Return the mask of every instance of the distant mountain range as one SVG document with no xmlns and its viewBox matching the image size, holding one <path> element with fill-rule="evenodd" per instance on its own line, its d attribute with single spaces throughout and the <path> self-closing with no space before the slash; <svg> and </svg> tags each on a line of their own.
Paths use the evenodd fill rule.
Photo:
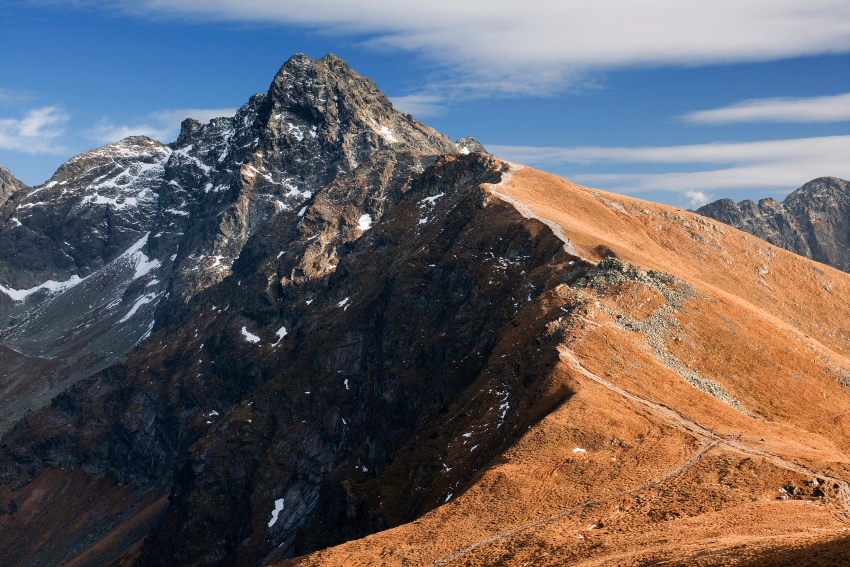
<svg viewBox="0 0 850 567">
<path fill-rule="evenodd" d="M 847 183 L 829 178 L 808 183 L 783 204 L 717 202 L 695 213 L 595 190 L 492 156 L 473 137 L 453 141 L 393 108 L 376 86 L 334 55 L 315 60 L 298 54 L 283 65 L 266 94 L 256 95 L 231 118 L 186 122 L 172 145 L 138 136 L 74 157 L 43 186 L 29 188 L 0 167 L 0 566 L 178 566 L 531 565 L 839 565 L 850 553 L 846 529 L 850 506 L 850 275 L 779 248 L 704 215 L 774 238 L 839 266 L 847 236 Z"/>
<path fill-rule="evenodd" d="M 775 245 L 803 256 L 835 267 L 850 273 L 850 182 L 832 177 L 822 177 L 809 182 L 793 192 L 782 202 L 771 199 L 764 199 L 756 203 L 746 200 L 736 204 L 729 199 L 720 200 L 701 207 L 695 212 L 717 220 L 754 235 Z"/>
</svg>

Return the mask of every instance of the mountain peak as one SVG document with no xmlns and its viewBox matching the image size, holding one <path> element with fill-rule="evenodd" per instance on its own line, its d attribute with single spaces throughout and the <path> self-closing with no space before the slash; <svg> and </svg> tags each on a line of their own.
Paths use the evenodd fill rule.
<svg viewBox="0 0 850 567">
<path fill-rule="evenodd" d="M 277 75 L 276 78 L 282 75 L 297 75 L 304 72 L 307 68 L 312 68 L 318 65 L 324 66 L 339 74 L 351 74 L 359 76 L 350 66 L 345 60 L 334 54 L 328 54 L 318 59 L 314 59 L 303 53 L 298 53 L 289 58 L 282 66 Z"/>
<path fill-rule="evenodd" d="M 376 149 L 401 146 L 429 153 L 456 153 L 456 148 L 449 138 L 397 110 L 373 80 L 356 72 L 340 57 L 330 54 L 316 61 L 301 53 L 289 59 L 275 76 L 268 93 L 269 126 L 273 129 L 283 124 L 286 129 L 278 134 L 293 136 L 300 142 L 306 132 L 314 132 L 317 138 L 326 137 L 330 142 L 363 145 L 361 149 L 352 148 L 350 168 L 366 160 L 367 155 Z"/>
<path fill-rule="evenodd" d="M 847 198 L 850 194 L 850 182 L 834 177 L 819 177 L 808 182 L 787 196 L 784 202 L 786 206 L 792 206 L 806 200 L 819 200 L 833 198 Z"/>
</svg>

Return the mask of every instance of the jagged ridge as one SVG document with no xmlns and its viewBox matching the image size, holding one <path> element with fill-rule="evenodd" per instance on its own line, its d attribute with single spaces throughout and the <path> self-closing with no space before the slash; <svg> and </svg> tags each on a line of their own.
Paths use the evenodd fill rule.
<svg viewBox="0 0 850 567">
<path fill-rule="evenodd" d="M 790 194 L 781 203 L 772 199 L 762 199 L 757 204 L 749 199 L 736 204 L 731 199 L 723 199 L 699 208 L 698 213 L 725 223 L 750 233 L 771 243 L 806 257 L 832 266 L 846 272 L 850 270 L 850 182 L 834 177 L 822 177 L 810 181 Z"/>
</svg>

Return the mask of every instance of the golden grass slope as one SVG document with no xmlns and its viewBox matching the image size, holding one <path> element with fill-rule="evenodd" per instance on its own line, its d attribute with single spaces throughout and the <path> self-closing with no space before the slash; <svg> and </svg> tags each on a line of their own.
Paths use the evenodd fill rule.
<svg viewBox="0 0 850 567">
<path fill-rule="evenodd" d="M 850 565 L 850 484 L 850 275 L 807 260 L 724 225 L 681 210 L 582 187 L 541 171 L 514 165 L 513 174 L 488 191 L 563 233 L 580 256 L 601 263 L 579 282 L 550 289 L 519 319 L 523 326 L 546 325 L 559 361 L 549 380 L 552 388 L 565 388 L 576 393 L 534 425 L 506 452 L 496 456 L 464 487 L 422 518 L 375 535 L 289 561 L 286 565 L 404 565 L 419 566 L 468 565 Z M 468 392 L 471 400 L 485 391 Z"/>
</svg>

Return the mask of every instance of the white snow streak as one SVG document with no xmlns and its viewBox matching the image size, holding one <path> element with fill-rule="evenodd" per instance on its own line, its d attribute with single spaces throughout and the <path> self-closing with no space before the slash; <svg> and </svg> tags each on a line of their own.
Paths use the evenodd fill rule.
<svg viewBox="0 0 850 567">
<path fill-rule="evenodd" d="M 118 323 L 122 323 L 130 319 L 137 311 L 142 306 L 152 302 L 156 299 L 157 295 L 152 293 L 149 293 L 139 297 L 128 312 Z"/>
<path fill-rule="evenodd" d="M 283 510 L 284 504 L 284 499 L 280 498 L 275 501 L 275 506 L 270 520 L 268 523 L 268 527 L 270 528 L 278 521 L 279 513 Z"/>
<path fill-rule="evenodd" d="M 14 300 L 19 302 L 24 300 L 29 296 L 43 289 L 55 294 L 59 294 L 79 284 L 87 278 L 81 278 L 76 274 L 69 279 L 62 282 L 49 280 L 37 286 L 24 290 L 17 290 L 0 285 L 0 290 Z"/>
</svg>

